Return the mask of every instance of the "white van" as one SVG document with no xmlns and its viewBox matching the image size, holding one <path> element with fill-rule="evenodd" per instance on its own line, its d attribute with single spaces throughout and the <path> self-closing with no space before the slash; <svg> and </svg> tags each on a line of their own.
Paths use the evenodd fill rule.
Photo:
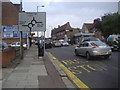
<svg viewBox="0 0 120 90">
<path fill-rule="evenodd" d="M 114 42 L 118 43 L 118 37 L 120 37 L 120 35 L 109 35 L 109 38 L 108 36 L 107 41 L 116 41 Z"/>
<path fill-rule="evenodd" d="M 118 41 L 118 37 L 120 37 L 120 35 L 109 35 L 109 37 L 107 39 L 107 44 L 111 47 L 112 51 L 120 50 L 119 49 L 119 45 L 118 47 L 119 42 Z"/>
</svg>

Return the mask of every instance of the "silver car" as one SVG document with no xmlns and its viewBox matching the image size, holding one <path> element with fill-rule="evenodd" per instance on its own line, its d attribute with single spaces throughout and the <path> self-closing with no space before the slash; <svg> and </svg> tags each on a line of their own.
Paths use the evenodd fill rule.
<svg viewBox="0 0 120 90">
<path fill-rule="evenodd" d="M 75 47 L 75 55 L 80 55 L 85 56 L 88 58 L 86 59 L 91 59 L 92 56 L 102 56 L 106 58 L 110 58 L 108 57 L 110 56 L 112 51 L 110 47 L 111 46 L 109 46 L 106 44 L 100 41 L 88 41 L 81 43 L 79 46 Z"/>
</svg>

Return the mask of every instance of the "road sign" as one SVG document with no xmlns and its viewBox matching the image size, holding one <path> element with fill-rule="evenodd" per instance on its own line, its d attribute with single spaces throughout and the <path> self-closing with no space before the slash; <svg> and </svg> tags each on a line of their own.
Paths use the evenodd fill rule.
<svg viewBox="0 0 120 90">
<path fill-rule="evenodd" d="M 19 38 L 20 36 L 20 34 L 18 30 L 18 26 L 16 25 L 12 25 L 14 26 L 2 26 L 2 38 Z M 23 32 L 23 38 L 27 38 L 27 32 Z"/>
<path fill-rule="evenodd" d="M 46 13 L 44 12 L 20 12 L 19 15 L 19 30 L 22 31 L 45 31 L 46 29 Z"/>
</svg>

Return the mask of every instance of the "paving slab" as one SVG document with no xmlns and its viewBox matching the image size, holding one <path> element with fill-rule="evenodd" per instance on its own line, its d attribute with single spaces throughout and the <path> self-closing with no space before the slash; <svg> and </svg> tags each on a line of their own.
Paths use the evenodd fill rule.
<svg viewBox="0 0 120 90">
<path fill-rule="evenodd" d="M 38 76 L 46 76 L 48 75 L 44 64 L 43 58 L 39 59 L 36 52 L 37 52 L 37 48 L 34 46 L 32 47 L 27 51 L 26 55 L 25 55 L 23 60 L 21 60 L 20 64 L 16 66 L 6 79 L 4 83 L 3 88 L 38 88 Z"/>
</svg>

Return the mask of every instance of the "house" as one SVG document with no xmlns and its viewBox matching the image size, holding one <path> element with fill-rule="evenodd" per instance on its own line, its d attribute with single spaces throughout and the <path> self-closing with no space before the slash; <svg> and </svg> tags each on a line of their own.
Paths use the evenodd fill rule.
<svg viewBox="0 0 120 90">
<path fill-rule="evenodd" d="M 82 28 L 81 31 L 83 33 L 93 33 L 94 31 L 93 32 L 94 24 L 92 23 L 84 23 Z"/>
<path fill-rule="evenodd" d="M 105 39 L 104 38 L 102 35 L 101 29 L 100 26 L 100 20 L 99 19 L 95 19 L 94 22 L 95 23 L 85 23 L 83 24 L 82 31 L 80 32 L 84 33 L 88 33 L 92 34 L 93 32 L 94 36 L 95 37 L 96 37 L 100 39 L 101 40 Z"/>
</svg>

